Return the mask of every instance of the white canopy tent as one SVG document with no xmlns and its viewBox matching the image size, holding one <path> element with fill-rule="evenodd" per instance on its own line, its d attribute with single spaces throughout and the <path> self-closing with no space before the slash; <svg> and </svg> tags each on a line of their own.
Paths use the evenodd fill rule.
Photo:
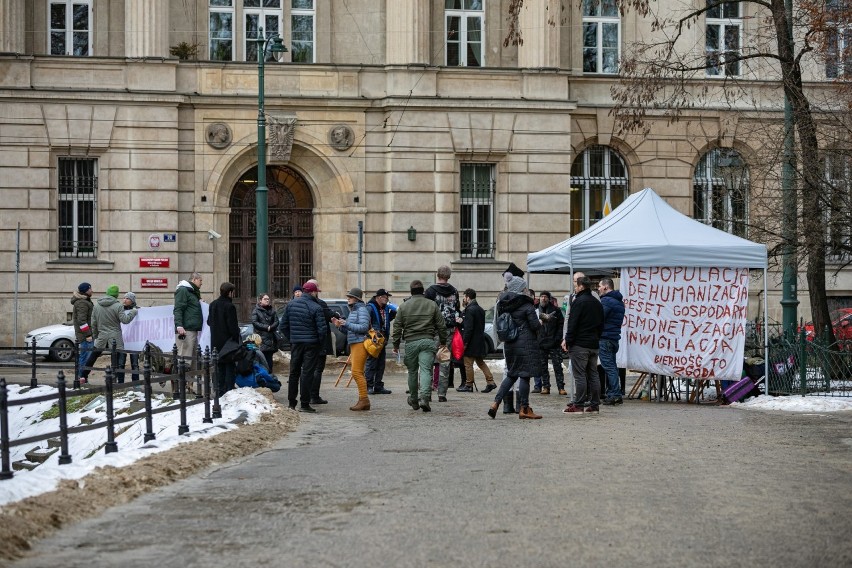
<svg viewBox="0 0 852 568">
<path fill-rule="evenodd" d="M 614 269 L 625 267 L 677 266 L 700 267 L 739 267 L 765 270 L 767 266 L 767 247 L 724 232 L 686 216 L 671 207 L 650 188 L 646 188 L 627 199 L 609 215 L 586 230 L 568 239 L 537 252 L 530 253 L 527 258 L 527 270 L 531 273 L 572 273 L 579 270 Z"/>
<path fill-rule="evenodd" d="M 686 216 L 675 210 L 650 188 L 646 188 L 632 195 L 607 216 L 588 229 L 570 238 L 527 256 L 527 270 L 531 273 L 570 273 L 573 282 L 573 273 L 581 270 L 589 273 L 631 267 L 728 267 L 759 269 L 763 271 L 764 299 L 767 294 L 766 270 L 768 265 L 766 246 L 729 234 Z M 768 353 L 768 330 L 764 324 L 764 354 Z M 764 301 L 764 322 L 768 320 L 768 307 Z M 767 374 L 769 357 L 765 357 Z"/>
</svg>

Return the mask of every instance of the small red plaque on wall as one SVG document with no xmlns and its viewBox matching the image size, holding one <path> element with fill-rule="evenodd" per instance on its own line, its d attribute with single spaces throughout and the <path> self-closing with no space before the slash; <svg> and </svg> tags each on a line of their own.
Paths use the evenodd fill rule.
<svg viewBox="0 0 852 568">
<path fill-rule="evenodd" d="M 141 288 L 168 288 L 168 278 L 141 278 Z"/>
<path fill-rule="evenodd" d="M 170 258 L 150 258 L 140 257 L 139 262 L 140 268 L 168 268 L 170 265 Z"/>
</svg>

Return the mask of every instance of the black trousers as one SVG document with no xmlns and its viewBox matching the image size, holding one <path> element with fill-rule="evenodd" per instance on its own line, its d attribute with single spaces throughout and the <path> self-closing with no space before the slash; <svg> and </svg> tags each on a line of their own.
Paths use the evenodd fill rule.
<svg viewBox="0 0 852 568">
<path fill-rule="evenodd" d="M 290 407 L 295 407 L 298 398 L 302 406 L 309 406 L 311 398 L 311 393 L 318 360 L 321 349 L 318 344 L 298 344 L 291 344 L 291 354 L 290 371 L 288 379 L 288 401 Z"/>
<path fill-rule="evenodd" d="M 317 355 L 317 360 L 314 375 L 311 383 L 311 387 L 310 391 L 312 400 L 316 400 L 320 398 L 320 390 L 322 377 L 326 364 L 326 347 L 324 343 L 316 347 Z"/>
</svg>

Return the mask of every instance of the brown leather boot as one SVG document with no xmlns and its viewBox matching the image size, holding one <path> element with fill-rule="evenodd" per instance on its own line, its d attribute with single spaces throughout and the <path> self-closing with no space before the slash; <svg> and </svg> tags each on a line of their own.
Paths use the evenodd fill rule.
<svg viewBox="0 0 852 568">
<path fill-rule="evenodd" d="M 541 394 L 544 395 L 549 395 L 550 393 L 550 387 L 543 387 L 541 390 Z"/>
<path fill-rule="evenodd" d="M 535 414 L 529 405 L 526 405 L 521 408 L 519 415 L 519 419 L 541 419 L 543 416 Z"/>
<path fill-rule="evenodd" d="M 350 410 L 355 411 L 368 411 L 371 407 L 370 403 L 369 398 L 360 398 L 354 406 L 350 407 Z"/>
</svg>

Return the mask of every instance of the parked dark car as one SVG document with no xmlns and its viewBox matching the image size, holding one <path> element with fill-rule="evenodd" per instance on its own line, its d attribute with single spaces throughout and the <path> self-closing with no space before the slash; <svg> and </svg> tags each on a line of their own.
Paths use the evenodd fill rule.
<svg viewBox="0 0 852 568">
<path fill-rule="evenodd" d="M 332 350 L 327 354 L 338 356 L 348 356 L 349 350 L 346 338 L 346 334 L 337 329 L 338 328 L 329 322 L 329 328 L 332 335 Z M 349 314 L 348 302 L 344 299 L 327 299 L 323 298 L 332 312 L 336 312 L 338 316 L 345 319 Z M 240 328 L 241 338 L 244 340 L 253 333 L 253 327 L 250 321 L 245 323 L 240 323 Z M 290 345 L 288 339 L 277 330 L 278 344 L 280 350 L 290 350 Z M 286 304 L 277 308 L 276 313 L 279 321 L 286 307 Z"/>
</svg>

